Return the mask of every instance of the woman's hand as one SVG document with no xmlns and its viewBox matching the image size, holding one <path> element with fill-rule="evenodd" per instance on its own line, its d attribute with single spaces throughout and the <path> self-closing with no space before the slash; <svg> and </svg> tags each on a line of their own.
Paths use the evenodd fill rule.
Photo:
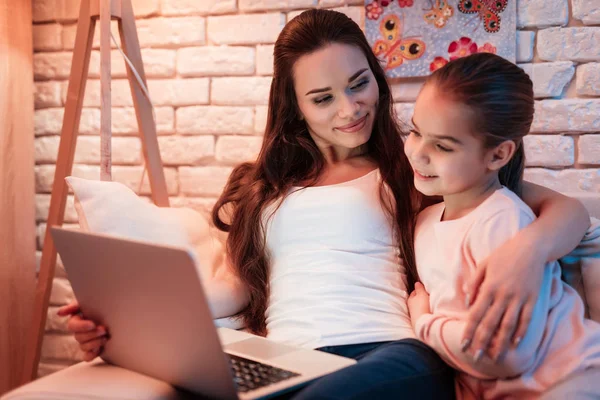
<svg viewBox="0 0 600 400">
<path fill-rule="evenodd" d="M 430 313 L 429 295 L 422 284 L 416 281 L 415 288 L 410 295 L 407 301 L 407 304 L 409 311 L 411 319 L 411 323 L 414 331 L 416 322 L 420 316 Z"/>
<path fill-rule="evenodd" d="M 106 328 L 102 326 L 97 326 L 93 321 L 84 319 L 81 314 L 78 303 L 75 301 L 65 306 L 60 308 L 57 313 L 60 316 L 70 316 L 67 326 L 67 329 L 74 334 L 75 338 L 84 354 L 83 359 L 88 362 L 92 360 L 100 354 L 108 339 L 108 334 Z"/>
<path fill-rule="evenodd" d="M 517 235 L 492 252 L 478 267 L 477 271 L 464 288 L 467 300 L 467 307 L 470 306 L 469 315 L 463 338 L 463 350 L 471 349 L 473 354 L 486 352 L 491 358 L 496 360 L 506 352 L 511 344 L 516 346 L 524 336 L 528 328 L 542 283 L 546 257 L 542 249 L 526 240 L 527 236 Z"/>
</svg>

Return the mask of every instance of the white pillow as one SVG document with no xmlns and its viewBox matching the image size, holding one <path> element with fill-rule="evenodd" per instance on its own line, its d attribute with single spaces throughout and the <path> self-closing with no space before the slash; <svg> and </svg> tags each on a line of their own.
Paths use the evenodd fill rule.
<svg viewBox="0 0 600 400">
<path fill-rule="evenodd" d="M 210 275 L 225 262 L 224 245 L 211 230 L 208 220 L 201 213 L 189 208 L 175 208 L 159 207 L 144 199 L 137 196 L 129 187 L 117 182 L 90 180 L 70 176 L 65 179 L 75 196 L 75 206 L 81 229 L 86 232 L 104 234 L 136 240 L 191 249 L 195 254 L 202 279 Z M 242 326 L 237 320 L 223 318 L 216 320 L 217 325 L 236 329 Z"/>
</svg>

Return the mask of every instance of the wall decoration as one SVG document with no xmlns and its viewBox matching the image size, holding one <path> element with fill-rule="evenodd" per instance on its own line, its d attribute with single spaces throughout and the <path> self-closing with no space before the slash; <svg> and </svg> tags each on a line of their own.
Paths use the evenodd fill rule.
<svg viewBox="0 0 600 400">
<path fill-rule="evenodd" d="M 516 0 L 365 0 L 366 34 L 374 52 L 381 61 L 389 77 L 402 77 L 425 76 L 454 59 L 478 52 L 492 52 L 515 63 L 516 43 Z"/>
</svg>

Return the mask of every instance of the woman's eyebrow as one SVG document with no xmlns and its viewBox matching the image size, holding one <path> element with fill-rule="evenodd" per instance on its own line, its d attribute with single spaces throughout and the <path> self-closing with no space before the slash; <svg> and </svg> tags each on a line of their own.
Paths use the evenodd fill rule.
<svg viewBox="0 0 600 400">
<path fill-rule="evenodd" d="M 349 83 L 356 79 L 359 76 L 363 73 L 368 70 L 367 68 L 363 68 L 351 76 L 348 80 Z M 306 95 L 324 92 L 331 90 L 331 87 L 326 87 L 324 88 L 314 89 L 306 93 Z"/>
</svg>

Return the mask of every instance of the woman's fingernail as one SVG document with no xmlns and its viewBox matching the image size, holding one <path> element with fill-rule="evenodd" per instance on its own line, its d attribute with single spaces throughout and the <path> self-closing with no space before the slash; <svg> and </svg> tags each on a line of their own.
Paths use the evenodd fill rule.
<svg viewBox="0 0 600 400">
<path fill-rule="evenodd" d="M 474 362 L 476 363 L 482 358 L 483 354 L 483 350 L 482 349 L 478 349 L 480 350 L 477 350 L 474 356 Z"/>
<path fill-rule="evenodd" d="M 518 346 L 522 339 L 522 337 L 518 336 L 520 337 L 515 338 L 514 343 L 514 344 Z"/>
<path fill-rule="evenodd" d="M 471 342 L 471 340 L 469 339 L 464 339 L 461 343 L 461 348 L 463 352 L 468 348 Z"/>
</svg>

